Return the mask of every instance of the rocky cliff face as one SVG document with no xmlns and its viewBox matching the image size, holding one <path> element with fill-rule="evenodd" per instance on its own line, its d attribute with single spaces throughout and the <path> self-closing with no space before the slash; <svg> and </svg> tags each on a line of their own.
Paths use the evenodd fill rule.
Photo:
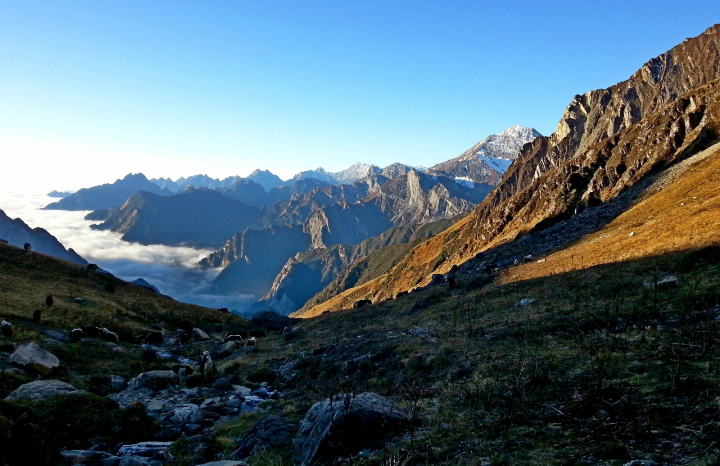
<svg viewBox="0 0 720 466">
<path fill-rule="evenodd" d="M 42 228 L 31 228 L 20 219 L 12 219 L 6 215 L 4 211 L 0 210 L 0 240 L 6 241 L 11 245 L 22 248 L 25 243 L 30 243 L 32 250 L 61 259 L 67 260 L 82 265 L 86 265 L 87 261 L 80 256 L 72 249 L 67 249 L 52 235 Z"/>
<path fill-rule="evenodd" d="M 272 284 L 274 278 L 281 270 L 288 259 L 298 253 L 309 249 L 311 238 L 309 234 L 304 231 L 303 227 L 294 225 L 285 225 L 281 226 L 271 226 L 262 230 L 254 230 L 248 229 L 232 237 L 221 249 L 202 260 L 199 266 L 207 268 L 225 267 L 212 284 L 216 291 L 222 294 L 238 294 L 251 295 L 258 299 L 266 293 Z"/>
<path fill-rule="evenodd" d="M 381 299 L 428 282 L 432 274 L 446 272 L 454 265 L 463 264 L 480 252 L 515 239 L 519 235 L 544 229 L 581 211 L 612 199 L 648 175 L 713 144 L 720 134 L 718 98 L 720 94 L 720 26 L 714 26 L 695 39 L 687 40 L 667 53 L 648 62 L 628 80 L 604 90 L 593 91 L 573 99 L 551 137 L 539 137 L 524 147 L 517 160 L 503 176 L 502 181 L 471 215 L 446 232 L 418 246 L 390 273 L 350 299 L 366 296 Z M 340 299 L 326 307 L 347 307 L 348 302 Z"/>
<path fill-rule="evenodd" d="M 420 240 L 441 232 L 454 223 L 448 219 L 417 227 L 402 228 L 394 227 L 373 238 L 369 238 L 356 245 L 337 245 L 326 248 L 312 249 L 290 258 L 274 281 L 270 290 L 255 307 L 259 310 L 270 309 L 286 315 L 297 311 L 317 294 L 322 294 L 321 302 L 351 287 L 382 274 L 391 268 Z"/>
<path fill-rule="evenodd" d="M 351 185 L 321 187 L 303 195 L 294 196 L 290 201 L 265 209 L 266 215 L 252 226 L 256 228 L 266 221 L 268 225 L 256 231 L 248 230 L 228 241 L 224 247 L 201 262 L 203 267 L 227 267 L 216 279 L 217 289 L 223 293 L 253 294 L 258 299 L 270 291 L 277 276 L 290 259 L 298 253 L 319 249 L 324 250 L 338 245 L 352 246 L 379 235 L 393 227 L 417 227 L 469 212 L 489 192 L 489 186 L 478 185 L 472 189 L 457 183 L 449 177 L 426 175 L 413 170 L 391 181 L 378 174 L 367 177 Z M 337 274 L 336 266 L 330 266 L 334 271 L 329 274 L 316 264 L 307 267 L 305 260 L 298 260 L 297 270 L 306 267 L 305 272 L 314 276 L 313 280 L 302 281 L 304 287 L 312 292 L 308 298 L 315 294 Z M 349 264 L 354 258 L 340 258 L 341 249 L 328 254 L 318 254 L 334 264 Z M 253 238 L 253 245 L 260 245 L 255 260 L 249 260 L 248 238 Z M 290 307 L 303 304 L 298 297 L 294 296 Z M 301 224 L 297 227 L 281 226 L 284 222 L 290 224 Z M 288 231 L 288 235 L 279 235 L 280 231 Z M 302 280 L 292 278 L 298 284 Z"/>
</svg>

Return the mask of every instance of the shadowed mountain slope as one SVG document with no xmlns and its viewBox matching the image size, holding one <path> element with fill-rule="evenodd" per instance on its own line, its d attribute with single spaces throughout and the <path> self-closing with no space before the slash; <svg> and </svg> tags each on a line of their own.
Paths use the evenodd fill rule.
<svg viewBox="0 0 720 466">
<path fill-rule="evenodd" d="M 80 189 L 77 192 L 66 197 L 45 207 L 45 209 L 54 210 L 69 210 L 73 211 L 82 210 L 98 210 L 109 209 L 121 205 L 131 196 L 139 191 L 145 191 L 153 194 L 165 196 L 173 193 L 166 189 L 162 189 L 156 184 L 150 181 L 142 174 L 137 174 L 129 174 L 122 179 L 117 180 L 111 184 L 105 184 L 89 188 Z"/>
<path fill-rule="evenodd" d="M 4 211 L 0 210 L 0 239 L 7 241 L 11 245 L 22 248 L 25 243 L 30 243 L 32 250 L 83 265 L 87 264 L 87 261 L 81 257 L 72 249 L 67 249 L 52 235 L 42 228 L 31 228 L 19 218 L 12 219 L 6 215 Z"/>
<path fill-rule="evenodd" d="M 95 229 L 116 231 L 123 234 L 123 240 L 145 244 L 185 245 L 199 247 L 218 247 L 236 232 L 241 231 L 261 216 L 260 210 L 229 198 L 211 190 L 192 189 L 181 194 L 164 197 L 145 192 L 140 192 L 130 197 L 122 206 L 111 209 L 102 224 L 91 226 Z"/>
</svg>

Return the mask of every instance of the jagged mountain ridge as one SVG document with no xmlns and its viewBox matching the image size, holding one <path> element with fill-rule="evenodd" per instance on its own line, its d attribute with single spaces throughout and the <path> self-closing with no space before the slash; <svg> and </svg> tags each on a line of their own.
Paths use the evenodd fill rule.
<svg viewBox="0 0 720 466">
<path fill-rule="evenodd" d="M 4 211 L 0 210 L 0 239 L 5 240 L 11 245 L 22 248 L 25 243 L 30 243 L 32 250 L 61 259 L 73 262 L 82 265 L 86 265 L 87 261 L 76 253 L 72 248 L 67 249 L 61 244 L 59 240 L 44 229 L 40 228 L 31 228 L 23 221 L 19 218 L 11 219 Z"/>
<path fill-rule="evenodd" d="M 215 280 L 214 284 L 219 293 L 253 294 L 259 299 L 270 290 L 275 279 L 289 259 L 298 253 L 340 245 L 351 246 L 378 235 L 393 227 L 403 227 L 418 226 L 467 213 L 486 195 L 490 188 L 479 184 L 473 189 L 457 184 L 453 179 L 443 176 L 428 175 L 412 170 L 406 174 L 382 184 L 384 177 L 377 175 L 356 182 L 353 188 L 367 190 L 368 194 L 357 203 L 337 202 L 319 209 L 300 225 L 272 225 L 260 231 L 247 230 L 234 236 L 225 246 L 202 261 L 200 265 L 204 267 L 225 267 Z M 334 191 L 346 194 L 350 192 L 349 186 L 320 188 L 306 195 L 306 199 L 325 194 L 323 190 Z M 273 246 L 275 240 L 280 242 L 277 247 Z"/>
<path fill-rule="evenodd" d="M 139 191 L 145 191 L 154 194 L 164 196 L 172 195 L 172 192 L 148 180 L 141 172 L 137 174 L 129 174 L 111 184 L 105 184 L 79 190 L 75 193 L 48 205 L 44 209 L 53 210 L 68 210 L 72 211 L 83 210 L 92 210 L 90 211 L 109 209 L 121 205 L 131 196 Z"/>
<path fill-rule="evenodd" d="M 281 271 L 276 277 L 269 292 L 253 307 L 257 310 L 270 310 L 287 315 L 298 310 L 317 294 L 331 288 L 327 293 L 339 294 L 338 288 L 342 291 L 366 280 L 374 272 L 369 270 L 367 257 L 381 251 L 379 262 L 388 269 L 394 265 L 393 258 L 399 259 L 418 242 L 444 230 L 452 224 L 453 220 L 447 219 L 417 227 L 391 228 L 376 237 L 369 238 L 356 245 L 337 245 L 326 248 L 316 248 L 306 252 L 302 252 L 289 259 Z"/>
<path fill-rule="evenodd" d="M 566 110 L 552 137 L 539 137 L 524 147 L 517 160 L 503 176 L 502 181 L 471 215 L 445 232 L 418 246 L 390 273 L 361 290 L 349 291 L 315 310 L 346 308 L 352 299 L 364 297 L 382 299 L 427 283 L 433 273 L 445 273 L 454 265 L 463 264 L 482 251 L 513 240 L 522 234 L 540 230 L 573 216 L 575 212 L 612 199 L 650 173 L 705 148 L 717 140 L 720 128 L 716 120 L 720 114 L 717 102 L 720 73 L 720 25 L 715 25 L 696 38 L 687 40 L 668 52 L 648 62 L 628 80 L 606 89 L 576 96 Z"/>
<path fill-rule="evenodd" d="M 507 171 L 510 165 L 517 157 L 523 146 L 541 135 L 536 129 L 515 125 L 498 134 L 490 135 L 457 157 L 429 168 L 428 173 L 442 173 L 460 180 L 497 185 L 503 173 Z"/>
</svg>

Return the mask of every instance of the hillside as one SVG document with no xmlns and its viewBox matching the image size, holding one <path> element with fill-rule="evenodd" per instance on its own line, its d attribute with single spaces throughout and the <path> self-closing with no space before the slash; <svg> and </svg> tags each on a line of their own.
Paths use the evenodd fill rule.
<svg viewBox="0 0 720 466">
<path fill-rule="evenodd" d="M 518 159 L 503 176 L 502 181 L 471 215 L 444 233 L 415 248 L 391 273 L 351 295 L 375 300 L 388 298 L 399 292 L 427 284 L 433 274 L 447 272 L 455 265 L 463 264 L 480 253 L 512 241 L 523 235 L 548 228 L 586 209 L 590 210 L 616 197 L 651 174 L 708 147 L 718 140 L 720 110 L 717 103 L 720 67 L 720 26 L 714 26 L 697 38 L 688 40 L 665 54 L 649 62 L 629 80 L 607 89 L 576 97 L 566 111 L 555 134 L 548 138 L 540 137 L 524 148 Z M 329 309 L 350 306 L 348 297 L 344 302 L 326 303 Z"/>
<path fill-rule="evenodd" d="M 77 254 L 72 248 L 67 249 L 52 235 L 42 228 L 31 228 L 19 218 L 12 219 L 6 215 L 4 211 L 0 210 L 0 240 L 6 241 L 10 244 L 19 248 L 23 248 L 26 243 L 30 244 L 32 249 L 36 251 L 62 259 L 71 261 L 81 265 L 87 264 L 87 261 Z"/>
</svg>

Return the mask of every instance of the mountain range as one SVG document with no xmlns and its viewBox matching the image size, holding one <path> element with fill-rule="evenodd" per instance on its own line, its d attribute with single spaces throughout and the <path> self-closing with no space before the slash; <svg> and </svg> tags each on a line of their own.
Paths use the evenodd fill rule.
<svg viewBox="0 0 720 466">
<path fill-rule="evenodd" d="M 715 25 L 694 39 L 690 39 L 648 62 L 627 80 L 608 88 L 577 95 L 567 107 L 553 135 L 537 137 L 532 143 L 525 145 L 515 161 L 503 175 L 500 182 L 474 212 L 446 231 L 417 246 L 389 273 L 359 288 L 350 290 L 308 311 L 308 315 L 316 315 L 330 309 L 348 308 L 357 299 L 383 300 L 431 283 L 434 275 L 447 273 L 460 265 L 468 273 L 474 273 L 487 256 L 508 263 L 511 257 L 498 257 L 491 252 L 505 245 L 530 244 L 546 230 L 560 224 L 564 231 L 575 229 L 583 231 L 577 224 L 607 203 L 677 162 L 715 144 L 720 138 L 720 108 L 717 103 L 720 89 L 720 25 Z M 573 219 L 586 210 L 588 215 Z M 555 247 L 562 247 L 562 243 L 553 242 Z"/>
</svg>

